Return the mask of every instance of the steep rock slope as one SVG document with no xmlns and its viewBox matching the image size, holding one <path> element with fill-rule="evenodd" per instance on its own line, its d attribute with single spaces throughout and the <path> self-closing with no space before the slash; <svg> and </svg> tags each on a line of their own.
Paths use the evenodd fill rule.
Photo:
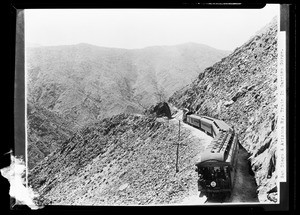
<svg viewBox="0 0 300 215">
<path fill-rule="evenodd" d="M 198 158 L 198 153 L 204 149 L 203 142 L 192 135 L 189 130 L 182 127 L 180 141 L 178 141 L 178 124 L 171 120 L 154 118 L 147 116 L 121 114 L 86 126 L 49 155 L 30 171 L 29 178 L 29 183 L 42 197 L 38 200 L 40 204 L 71 205 L 138 205 L 161 204 L 177 204 L 181 202 L 188 196 L 197 194 L 197 175 L 194 169 L 194 165 Z M 178 163 L 179 173 L 175 171 L 177 142 L 181 144 Z"/>
<path fill-rule="evenodd" d="M 272 190 L 276 185 L 277 174 L 275 170 L 277 154 L 276 152 L 277 138 L 276 127 L 277 129 L 277 105 L 276 101 L 277 91 L 277 26 L 276 17 L 268 25 L 257 34 L 227 57 L 207 68 L 191 84 L 176 92 L 168 101 L 178 107 L 190 109 L 201 115 L 206 115 L 221 119 L 230 124 L 235 128 L 240 135 L 240 142 L 251 155 L 250 160 L 255 175 L 259 200 L 262 202 L 276 201 L 277 197 L 276 191 L 272 195 L 268 195 L 268 191 Z"/>
</svg>

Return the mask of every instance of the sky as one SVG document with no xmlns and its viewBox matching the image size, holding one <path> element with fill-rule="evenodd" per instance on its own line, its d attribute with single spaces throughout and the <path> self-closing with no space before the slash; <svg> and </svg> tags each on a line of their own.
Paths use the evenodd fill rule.
<svg viewBox="0 0 300 215">
<path fill-rule="evenodd" d="M 69 45 L 81 43 L 87 43 L 99 46 L 132 49 L 161 45 L 174 45 L 191 42 L 203 44 L 219 49 L 231 51 L 240 46 L 245 42 L 259 30 L 271 21 L 274 16 L 279 16 L 279 5 L 270 4 L 261 9 L 25 9 L 25 41 L 26 45 L 35 44 L 50 46 L 57 45 Z"/>
</svg>

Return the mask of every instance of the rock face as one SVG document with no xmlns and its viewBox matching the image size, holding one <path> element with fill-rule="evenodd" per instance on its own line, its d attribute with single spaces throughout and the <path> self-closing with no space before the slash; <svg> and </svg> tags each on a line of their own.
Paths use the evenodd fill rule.
<svg viewBox="0 0 300 215">
<path fill-rule="evenodd" d="M 243 45 L 235 50 L 232 54 L 206 69 L 189 85 L 174 93 L 169 102 L 178 107 L 183 108 L 187 108 L 199 114 L 214 117 L 223 120 L 234 127 L 240 135 L 240 142 L 251 155 L 250 159 L 252 168 L 255 174 L 258 195 L 260 202 L 273 202 L 277 194 L 276 189 L 271 195 L 267 193 L 276 186 L 277 175 L 276 170 L 276 163 L 277 155 L 276 151 L 277 139 L 277 105 L 276 101 L 277 91 L 277 23 L 275 17 L 269 25 L 268 25 Z"/>
<path fill-rule="evenodd" d="M 197 195 L 197 174 L 194 170 L 194 164 L 197 160 L 199 152 L 205 149 L 200 139 L 196 139 L 189 130 L 181 126 L 181 137 L 178 141 L 178 122 L 154 118 L 145 116 L 121 114 L 85 126 L 85 127 L 63 143 L 31 170 L 28 177 L 29 185 L 40 194 L 39 204 L 76 205 L 139 205 L 162 204 L 177 204 L 190 195 Z M 179 172 L 175 173 L 176 150 L 176 143 L 180 143 L 179 160 L 178 164 Z"/>
</svg>

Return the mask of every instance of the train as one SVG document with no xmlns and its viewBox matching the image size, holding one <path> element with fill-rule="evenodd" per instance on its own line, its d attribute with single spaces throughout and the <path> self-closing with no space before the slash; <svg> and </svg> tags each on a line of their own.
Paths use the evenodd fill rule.
<svg viewBox="0 0 300 215">
<path fill-rule="evenodd" d="M 228 197 L 231 195 L 234 186 L 236 175 L 239 146 L 238 135 L 231 126 L 221 120 L 206 116 L 202 116 L 192 113 L 185 109 L 183 113 L 183 122 L 184 122 L 203 131 L 208 135 L 212 136 L 213 140 L 209 143 L 207 147 L 200 155 L 200 160 L 195 164 L 196 168 L 195 170 L 198 174 L 198 189 L 201 193 L 201 195 L 205 195 L 209 198 L 222 195 Z"/>
</svg>

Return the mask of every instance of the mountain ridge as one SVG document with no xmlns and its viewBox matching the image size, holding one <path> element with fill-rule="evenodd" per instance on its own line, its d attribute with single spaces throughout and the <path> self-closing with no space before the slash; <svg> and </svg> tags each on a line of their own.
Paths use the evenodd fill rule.
<svg viewBox="0 0 300 215">
<path fill-rule="evenodd" d="M 198 74 L 196 70 L 200 71 L 212 62 L 226 55 L 223 53 L 211 53 L 211 51 L 203 50 L 191 47 L 182 50 L 182 47 L 172 46 L 165 47 L 133 50 L 104 48 L 88 44 L 82 44 L 76 45 L 29 48 L 28 54 L 28 82 L 29 90 L 28 97 L 30 101 L 34 101 L 47 108 L 62 111 L 61 106 L 56 103 L 65 100 L 61 98 L 64 94 L 72 96 L 72 92 L 68 92 L 68 89 L 82 92 L 84 96 L 91 94 L 90 97 L 112 94 L 115 101 L 120 96 L 124 98 L 129 97 L 126 101 L 132 104 L 136 108 L 140 106 L 137 102 L 132 102 L 133 97 L 145 97 L 140 103 L 147 106 L 154 104 L 157 100 L 154 94 L 164 90 L 167 98 L 173 92 Z M 44 87 L 48 88 L 49 93 L 44 92 Z M 180 78 L 183 83 L 176 81 Z M 55 97 L 50 100 L 51 94 Z M 200 59 L 192 55 L 198 55 Z M 212 60 L 208 59 L 215 55 Z M 51 82 L 53 86 L 49 86 Z"/>
<path fill-rule="evenodd" d="M 87 123 L 122 113 L 142 113 L 146 109 L 157 102 L 165 100 L 176 90 L 187 83 L 207 66 L 225 56 L 226 52 L 221 52 L 210 49 L 199 48 L 192 45 L 155 47 L 133 50 L 102 47 L 84 43 L 74 45 L 56 46 L 28 48 L 26 53 L 27 57 L 27 80 L 28 92 L 27 97 L 28 105 L 39 110 L 43 108 L 52 113 L 64 117 L 57 122 L 67 121 L 73 123 L 75 131 Z M 29 138 L 30 145 L 34 144 L 33 139 L 39 140 L 38 130 L 30 130 L 34 138 Z M 29 113 L 29 119 L 36 119 L 32 115 L 37 114 L 40 118 L 43 114 Z M 41 136 L 45 143 L 53 141 L 49 138 L 46 142 Z M 33 156 L 34 161 L 40 161 Z M 28 124 L 36 125 L 33 121 Z M 57 139 L 54 133 L 53 139 Z M 37 150 L 35 154 L 40 154 Z"/>
<path fill-rule="evenodd" d="M 98 45 L 85 42 L 80 42 L 80 43 L 64 45 L 46 45 L 31 43 L 26 47 L 29 49 L 44 48 L 59 47 L 78 46 L 83 46 L 107 49 L 124 50 L 132 51 L 144 49 L 159 48 L 167 47 L 194 46 L 209 48 L 215 50 L 229 54 L 233 50 L 225 50 L 213 47 L 214 46 L 207 45 L 202 43 L 192 42 L 187 42 L 170 45 L 152 45 L 139 48 L 128 48 L 114 47 Z"/>
</svg>

